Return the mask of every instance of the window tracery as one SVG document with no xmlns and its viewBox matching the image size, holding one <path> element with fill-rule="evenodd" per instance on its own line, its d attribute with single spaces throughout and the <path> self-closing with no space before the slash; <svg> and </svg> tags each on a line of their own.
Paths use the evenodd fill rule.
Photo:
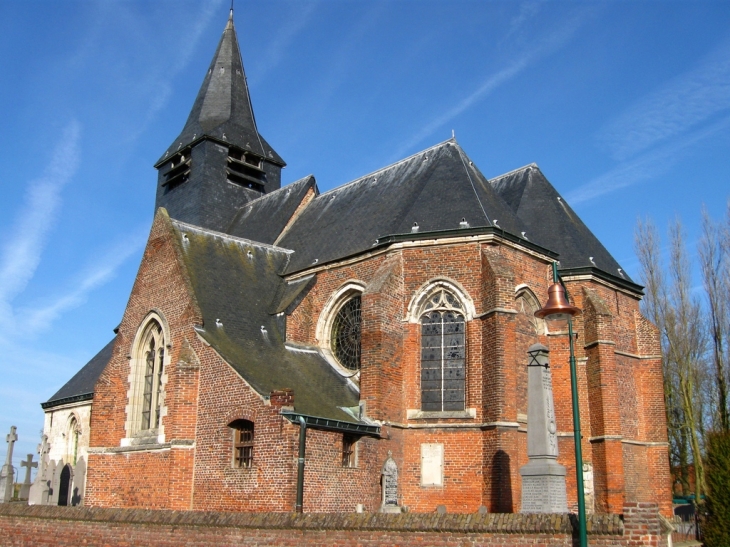
<svg viewBox="0 0 730 547">
<path fill-rule="evenodd" d="M 426 411 L 461 411 L 465 410 L 466 326 L 464 305 L 446 288 L 439 288 L 428 298 L 422 308 L 421 322 L 421 410 Z"/>
</svg>

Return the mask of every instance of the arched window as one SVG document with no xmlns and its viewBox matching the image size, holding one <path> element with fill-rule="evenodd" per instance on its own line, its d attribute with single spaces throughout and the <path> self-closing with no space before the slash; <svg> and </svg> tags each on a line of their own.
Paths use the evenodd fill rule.
<svg viewBox="0 0 730 547">
<path fill-rule="evenodd" d="M 68 427 L 66 435 L 67 450 L 66 450 L 68 462 L 75 466 L 77 461 L 78 453 L 78 448 L 80 432 L 80 428 L 77 420 L 75 416 L 72 416 L 69 421 Z"/>
<path fill-rule="evenodd" d="M 465 411 L 466 338 L 465 334 L 466 326 L 464 306 L 447 288 L 439 287 L 428 298 L 423 305 L 420 319 L 421 329 L 421 410 L 426 411 Z"/>
<path fill-rule="evenodd" d="M 248 468 L 252 467 L 253 460 L 254 440 L 254 423 L 248 420 L 241 419 L 230 422 L 229 426 L 233 431 L 233 468 Z"/>
<path fill-rule="evenodd" d="M 161 326 L 156 320 L 152 320 L 147 330 L 142 345 L 144 369 L 142 407 L 141 416 L 142 416 L 140 429 L 144 430 L 158 427 L 160 420 L 162 379 L 165 349 Z"/>
<path fill-rule="evenodd" d="M 322 353 L 338 373 L 357 382 L 361 366 L 362 295 L 365 285 L 356 280 L 350 280 L 343 285 L 329 298 L 320 315 L 316 329 L 316 336 L 319 341 Z"/>
<path fill-rule="evenodd" d="M 357 294 L 345 302 L 339 309 L 333 319 L 330 331 L 330 347 L 333 354 L 338 363 L 350 371 L 359 371 L 361 363 L 361 296 Z"/>
<path fill-rule="evenodd" d="M 128 421 L 126 425 L 129 437 L 148 436 L 146 434 L 162 436 L 161 420 L 163 412 L 166 353 L 166 331 L 163 325 L 163 321 L 159 315 L 152 313 L 139 329 L 132 349 L 131 370 L 131 381 L 130 404 L 127 417 Z"/>
</svg>

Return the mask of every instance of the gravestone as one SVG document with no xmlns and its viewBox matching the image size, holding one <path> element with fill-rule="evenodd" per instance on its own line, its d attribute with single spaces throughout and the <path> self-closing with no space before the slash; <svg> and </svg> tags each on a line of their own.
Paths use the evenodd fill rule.
<svg viewBox="0 0 730 547">
<path fill-rule="evenodd" d="M 528 348 L 528 400 L 527 449 L 529 462 L 520 469 L 522 480 L 522 496 L 521 513 L 568 513 L 567 504 L 565 478 L 565 467 L 557 463 L 558 450 L 550 368 L 547 348 L 539 343 Z"/>
<path fill-rule="evenodd" d="M 33 455 L 28 453 L 26 460 L 21 461 L 21 467 L 26 467 L 25 478 L 20 490 L 19 497 L 20 500 L 28 500 L 31 486 L 31 472 L 33 467 L 38 468 L 38 462 L 33 462 Z"/>
<path fill-rule="evenodd" d="M 37 451 L 39 455 L 38 470 L 34 481 L 30 489 L 28 501 L 29 505 L 42 505 L 46 504 L 48 497 L 48 467 L 49 463 L 48 458 L 50 447 L 47 436 L 44 434 L 41 435 L 41 443 L 37 446 Z"/>
<path fill-rule="evenodd" d="M 14 470 L 12 466 L 12 460 L 14 444 L 18 439 L 16 432 L 16 426 L 12 426 L 9 434 L 5 437 L 8 443 L 8 447 L 5 464 L 0 472 L 0 502 L 5 503 L 9 502 L 13 498 L 14 480 Z"/>
<path fill-rule="evenodd" d="M 396 464 L 392 457 L 392 452 L 388 450 L 388 456 L 381 470 L 382 498 L 381 512 L 386 513 L 398 513 L 402 512 L 398 504 L 398 469 Z"/>
</svg>

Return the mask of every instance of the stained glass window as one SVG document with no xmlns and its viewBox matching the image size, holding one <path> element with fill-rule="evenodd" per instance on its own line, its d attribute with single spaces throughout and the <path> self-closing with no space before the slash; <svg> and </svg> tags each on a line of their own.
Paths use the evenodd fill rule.
<svg viewBox="0 0 730 547">
<path fill-rule="evenodd" d="M 330 334 L 330 348 L 337 361 L 346 369 L 356 371 L 360 370 L 361 352 L 361 296 L 355 296 L 346 302 L 338 311 L 333 321 Z"/>
<path fill-rule="evenodd" d="M 461 303 L 447 290 L 441 289 L 429 298 L 425 307 L 425 312 L 421 317 L 421 408 L 425 411 L 461 411 L 465 409 L 465 319 Z"/>
</svg>

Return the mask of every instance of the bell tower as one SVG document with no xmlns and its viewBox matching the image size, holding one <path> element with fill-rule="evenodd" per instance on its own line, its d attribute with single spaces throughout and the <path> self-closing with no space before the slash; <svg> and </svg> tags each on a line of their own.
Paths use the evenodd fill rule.
<svg viewBox="0 0 730 547">
<path fill-rule="evenodd" d="M 224 231 L 238 209 L 246 203 L 281 187 L 281 170 L 286 164 L 258 132 L 231 11 L 229 18 L 216 51 L 183 130 L 154 166 L 159 171 L 155 208 L 165 207 L 172 218 L 217 231 Z"/>
</svg>

